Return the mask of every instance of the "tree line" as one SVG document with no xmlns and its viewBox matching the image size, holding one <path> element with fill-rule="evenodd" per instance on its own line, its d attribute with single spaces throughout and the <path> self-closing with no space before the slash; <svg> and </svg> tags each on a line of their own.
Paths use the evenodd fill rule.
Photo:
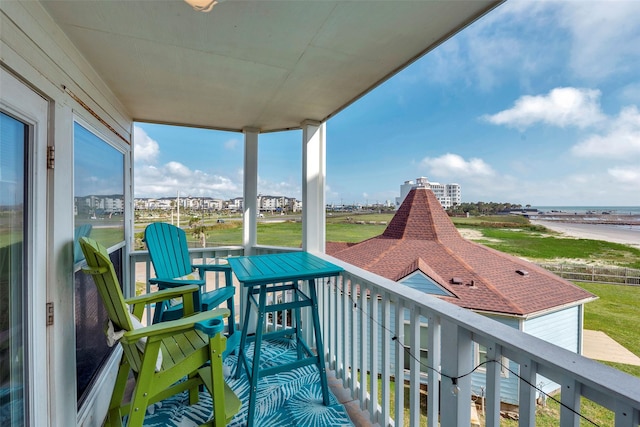
<svg viewBox="0 0 640 427">
<path fill-rule="evenodd" d="M 500 212 L 514 210 L 523 209 L 521 204 L 494 202 L 480 202 L 466 202 L 451 207 L 446 211 L 451 215 L 466 215 L 467 213 L 472 216 L 485 215 L 492 215 Z M 524 208 L 530 208 L 532 205 L 527 204 Z"/>
</svg>

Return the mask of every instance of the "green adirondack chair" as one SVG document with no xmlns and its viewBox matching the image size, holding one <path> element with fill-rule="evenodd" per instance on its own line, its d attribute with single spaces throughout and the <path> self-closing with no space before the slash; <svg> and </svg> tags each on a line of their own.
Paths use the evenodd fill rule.
<svg viewBox="0 0 640 427">
<path fill-rule="evenodd" d="M 222 318 L 229 315 L 229 311 L 223 308 L 200 313 L 193 313 L 193 295 L 198 292 L 199 286 L 188 285 L 124 300 L 115 271 L 105 248 L 94 240 L 86 237 L 80 237 L 80 244 L 88 266 L 82 271 L 92 275 L 114 329 L 124 331 L 120 341 L 123 352 L 108 412 L 107 425 L 122 426 L 123 416 L 128 416 L 127 426 L 142 426 L 148 405 L 189 389 L 189 404 L 197 403 L 199 387 L 204 384 L 212 395 L 214 419 L 207 424 L 217 427 L 225 426 L 240 409 L 241 402 L 223 379 L 222 356 L 227 341 L 222 332 L 224 326 Z M 146 304 L 158 302 L 165 298 L 183 297 L 183 306 L 186 317 L 145 327 L 136 327 L 137 319 L 141 318 Z M 129 403 L 123 402 L 128 376 L 132 370 L 135 380 L 135 386 Z M 127 304 L 131 307 L 133 312 L 129 311 Z"/>
<path fill-rule="evenodd" d="M 234 302 L 235 288 L 232 281 L 231 267 L 227 264 L 192 264 L 190 259 L 185 230 L 167 223 L 158 222 L 148 225 L 145 230 L 144 238 L 155 272 L 156 277 L 149 280 L 153 284 L 157 284 L 160 290 L 188 284 L 194 284 L 199 286 L 201 290 L 195 296 L 194 306 L 197 311 L 206 311 L 217 307 L 226 301 L 227 308 L 230 312 L 227 322 L 228 353 L 234 350 L 239 342 L 240 333 L 235 329 L 235 306 Z M 156 305 L 153 322 L 155 323 L 182 317 L 182 304 L 171 301 L 166 301 Z M 225 286 L 211 291 L 203 291 L 206 286 L 206 271 L 223 272 L 225 277 Z"/>
</svg>

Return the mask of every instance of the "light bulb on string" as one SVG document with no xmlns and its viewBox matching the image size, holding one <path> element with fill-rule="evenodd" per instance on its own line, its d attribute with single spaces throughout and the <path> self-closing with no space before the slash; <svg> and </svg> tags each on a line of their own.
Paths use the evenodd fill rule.
<svg viewBox="0 0 640 427">
<path fill-rule="evenodd" d="M 455 396 L 457 396 L 459 393 L 460 389 L 457 384 L 457 378 L 451 378 L 452 383 L 451 388 L 451 393 Z"/>
</svg>

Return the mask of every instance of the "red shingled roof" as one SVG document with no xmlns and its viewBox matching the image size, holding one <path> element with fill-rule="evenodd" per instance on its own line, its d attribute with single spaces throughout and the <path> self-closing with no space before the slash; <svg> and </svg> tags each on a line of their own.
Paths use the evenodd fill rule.
<svg viewBox="0 0 640 427">
<path fill-rule="evenodd" d="M 326 250 L 328 254 L 391 280 L 398 281 L 419 270 L 453 295 L 440 297 L 462 307 L 474 310 L 524 316 L 556 307 L 593 299 L 594 295 L 555 275 L 531 263 L 466 240 L 461 236 L 431 190 L 417 187 L 410 192 L 382 235 L 354 244 L 327 243 Z M 461 279 L 462 284 L 452 284 L 453 277 Z M 518 270 L 527 271 L 526 275 L 519 274 Z"/>
</svg>

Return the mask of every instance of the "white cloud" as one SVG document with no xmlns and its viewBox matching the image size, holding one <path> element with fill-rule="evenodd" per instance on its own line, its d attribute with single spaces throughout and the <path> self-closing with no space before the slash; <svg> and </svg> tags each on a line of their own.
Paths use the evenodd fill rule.
<svg viewBox="0 0 640 427">
<path fill-rule="evenodd" d="M 449 153 L 435 158 L 425 157 L 421 162 L 421 167 L 426 167 L 431 175 L 437 176 L 445 178 L 452 177 L 489 177 L 495 175 L 495 171 L 486 163 L 482 159 L 476 158 L 472 158 L 467 161 L 462 157 L 456 154 Z"/>
<path fill-rule="evenodd" d="M 165 165 L 165 169 L 168 174 L 173 177 L 186 178 L 193 176 L 193 172 L 189 168 L 182 164 L 178 162 L 171 161 Z"/>
<path fill-rule="evenodd" d="M 226 199 L 238 196 L 242 191 L 241 186 L 237 185 L 230 177 L 209 174 L 198 170 L 192 170 L 177 162 L 171 162 L 161 166 L 145 165 L 138 165 L 135 170 L 135 187 L 136 197 L 163 197 L 176 195 L 179 191 L 181 196 L 204 197 L 212 197 Z"/>
<path fill-rule="evenodd" d="M 609 77 L 625 75 L 632 78 L 640 59 L 640 27 L 637 23 L 640 15 L 640 1 L 550 1 L 510 0 L 482 18 L 425 57 L 424 64 L 419 71 L 420 77 L 439 84 L 449 84 L 487 91 L 504 84 L 505 80 L 517 81 L 524 87 L 553 79 L 558 75 L 569 75 L 591 84 L 602 82 Z"/>
<path fill-rule="evenodd" d="M 620 91 L 619 97 L 624 104 L 640 104 L 640 82 L 635 82 L 637 83 L 632 83 L 623 87 Z"/>
<path fill-rule="evenodd" d="M 599 100 L 601 94 L 599 90 L 568 87 L 552 89 L 548 94 L 534 96 L 526 95 L 516 100 L 512 108 L 490 115 L 483 116 L 484 119 L 493 124 L 514 127 L 522 129 L 537 123 L 543 123 L 561 127 L 574 126 L 583 128 L 594 125 L 602 121 L 604 117 L 600 107 Z"/>
<path fill-rule="evenodd" d="M 260 194 L 264 195 L 275 196 L 294 197 L 299 199 L 301 196 L 301 189 L 300 182 L 295 180 L 283 181 L 272 181 L 258 177 L 258 189 Z"/>
<path fill-rule="evenodd" d="M 586 168 L 580 172 L 568 173 L 560 176 L 532 175 L 518 167 L 512 167 L 512 174 L 494 168 L 483 160 L 478 158 L 465 159 L 459 155 L 449 153 L 439 157 L 423 159 L 419 165 L 427 170 L 429 181 L 436 181 L 444 184 L 453 182 L 460 183 L 463 201 L 469 202 L 480 201 L 506 202 L 547 206 L 583 205 L 587 203 L 592 205 L 613 206 L 620 205 L 621 194 L 624 194 L 625 203 L 631 205 L 640 204 L 640 168 L 633 166 L 601 167 Z"/>
<path fill-rule="evenodd" d="M 636 166 L 637 167 L 614 167 L 607 170 L 608 174 L 615 180 L 621 183 L 634 185 L 636 190 L 640 192 L 640 168 Z"/>
<path fill-rule="evenodd" d="M 640 1 L 590 1 L 586 2 L 574 1 L 563 3 L 560 11 L 561 15 L 557 22 L 569 31 L 571 43 L 571 52 L 569 56 L 569 64 L 572 70 L 576 75 L 589 81 L 600 81 L 615 74 L 634 73 L 640 57 L 640 28 L 638 21 L 640 14 Z"/>
<path fill-rule="evenodd" d="M 134 126 L 134 161 L 142 163 L 156 163 L 159 153 L 159 144 L 149 136 L 147 134 L 143 129 L 137 126 Z"/>
<path fill-rule="evenodd" d="M 242 170 L 238 171 L 235 177 L 227 176 L 220 174 L 212 174 L 196 169 L 192 169 L 184 164 L 176 161 L 172 161 L 158 166 L 157 162 L 160 155 L 160 145 L 153 139 L 140 127 L 134 125 L 134 160 L 136 164 L 134 169 L 135 197 L 160 197 L 175 196 L 179 191 L 181 196 L 206 197 L 229 199 L 242 194 Z M 232 139 L 225 142 L 225 148 L 233 149 L 238 140 Z"/>
<path fill-rule="evenodd" d="M 572 147 L 572 154 L 583 157 L 596 157 L 617 158 L 629 160 L 640 157 L 640 113 L 636 106 L 629 106 L 624 108 L 616 118 L 609 121 L 605 134 L 594 134 Z"/>
<path fill-rule="evenodd" d="M 562 46 L 557 40 L 561 37 L 566 38 L 566 30 L 561 28 L 562 35 L 558 36 L 557 25 L 551 23 L 560 8 L 552 2 L 510 1 L 503 4 L 428 54 L 420 63 L 417 79 L 426 79 L 432 83 L 453 85 L 457 88 L 462 87 L 486 92 L 504 84 L 505 79 L 518 79 L 524 86 L 552 64 Z"/>
<path fill-rule="evenodd" d="M 224 142 L 224 145 L 225 149 L 230 150 L 234 150 L 238 143 L 239 143 L 238 139 L 233 138 Z"/>
</svg>

